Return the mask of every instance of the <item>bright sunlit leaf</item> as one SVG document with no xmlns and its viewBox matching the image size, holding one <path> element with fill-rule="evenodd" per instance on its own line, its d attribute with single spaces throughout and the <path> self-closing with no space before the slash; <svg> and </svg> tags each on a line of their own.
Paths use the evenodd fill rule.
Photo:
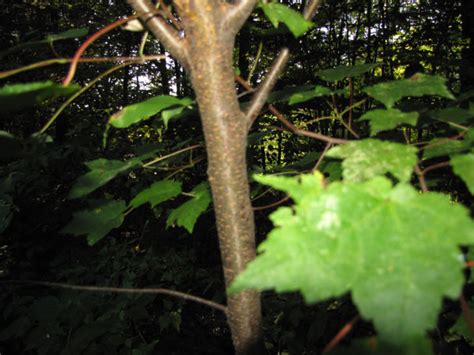
<svg viewBox="0 0 474 355">
<path fill-rule="evenodd" d="M 454 173 L 460 177 L 466 184 L 470 192 L 470 193 L 474 195 L 474 152 L 469 154 L 461 155 L 457 155 L 452 157 L 450 162 L 453 168 Z"/>
<path fill-rule="evenodd" d="M 279 23 L 284 23 L 292 33 L 296 37 L 300 37 L 307 31 L 315 25 L 312 22 L 305 20 L 302 14 L 290 8 L 286 5 L 274 2 L 259 5 L 261 7 L 266 16 L 275 28 L 279 27 Z"/>
<path fill-rule="evenodd" d="M 336 158 L 345 159 L 342 163 L 344 180 L 355 182 L 371 179 L 376 176 L 382 176 L 386 174 L 390 174 L 401 182 L 408 182 L 410 178 L 417 161 L 417 149 L 407 145 L 371 139 L 356 141 L 335 147 L 328 151 L 327 156 Z"/>
<path fill-rule="evenodd" d="M 188 98 L 182 98 L 182 99 L 172 96 L 163 95 L 161 96 L 154 97 L 139 103 L 128 106 L 111 116 L 109 122 L 113 127 L 120 128 L 126 128 L 143 120 L 146 120 L 164 110 L 169 108 L 179 106 L 185 107 L 192 104 L 192 100 Z"/>
<path fill-rule="evenodd" d="M 301 292 L 307 303 L 313 303 L 350 293 L 363 318 L 373 321 L 381 340 L 402 345 L 410 343 L 413 339 L 425 336 L 426 331 L 435 327 L 443 297 L 458 298 L 464 281 L 463 271 L 464 265 L 460 246 L 474 243 L 474 222 L 470 219 L 468 210 L 460 205 L 453 204 L 447 195 L 432 193 L 421 194 L 410 185 L 403 183 L 393 186 L 390 180 L 381 176 L 365 182 L 348 181 L 331 183 L 326 188 L 320 173 L 295 177 L 273 176 L 256 176 L 255 180 L 288 193 L 296 203 L 293 207 L 281 207 L 270 216 L 275 226 L 266 239 L 258 248 L 259 255 L 236 279 L 229 290 L 232 294 L 248 288 L 263 290 L 273 289 L 279 292 Z"/>
<path fill-rule="evenodd" d="M 446 86 L 446 79 L 440 76 L 433 75 L 435 76 L 417 73 L 408 79 L 384 82 L 366 88 L 362 90 L 373 98 L 381 102 L 389 109 L 393 107 L 395 103 L 404 97 L 419 97 L 427 95 L 435 95 L 454 100 L 455 98 Z"/>
</svg>

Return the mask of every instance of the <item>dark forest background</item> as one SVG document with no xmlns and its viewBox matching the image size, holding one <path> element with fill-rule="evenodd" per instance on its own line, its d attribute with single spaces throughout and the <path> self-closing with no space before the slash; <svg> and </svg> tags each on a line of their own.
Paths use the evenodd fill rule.
<svg viewBox="0 0 474 355">
<path fill-rule="evenodd" d="M 170 56 L 164 61 L 151 61 L 129 65 L 103 78 L 68 106 L 43 136 L 36 135 L 65 99 L 57 98 L 43 104 L 0 113 L 0 129 L 20 138 L 18 143 L 0 146 L 0 253 L 0 279 L 34 280 L 114 287 L 160 287 L 178 290 L 223 303 L 225 294 L 212 206 L 198 218 L 192 234 L 180 227 L 165 227 L 168 211 L 186 201 L 186 195 L 152 208 L 141 206 L 130 213 L 121 227 L 113 230 L 103 240 L 91 247 L 85 238 L 58 233 L 78 209 L 109 197 L 128 199 L 153 181 L 172 176 L 183 183 L 183 191 L 189 191 L 206 179 L 205 151 L 201 148 L 168 159 L 148 169 L 136 169 L 120 176 L 92 194 L 89 201 L 67 199 L 68 194 L 76 179 L 87 171 L 84 162 L 100 158 L 125 160 L 153 150 L 165 155 L 185 147 L 204 143 L 196 110 L 188 110 L 172 119 L 166 127 L 161 119 L 148 120 L 127 130 L 110 130 L 104 147 L 104 130 L 111 114 L 126 106 L 157 95 L 193 97 L 193 92 L 182 67 Z M 237 37 L 234 62 L 241 76 L 254 85 L 258 84 L 281 46 L 285 44 L 292 48 L 292 57 L 276 88 L 277 92 L 289 87 L 321 83 L 318 71 L 343 65 L 374 63 L 381 64 L 350 82 L 355 89 L 383 81 L 407 78 L 418 72 L 444 76 L 454 94 L 468 93 L 460 106 L 469 107 L 469 94 L 474 87 L 474 1 L 467 0 L 326 0 L 314 20 L 316 26 L 304 36 L 295 40 L 284 26 L 274 29 L 257 9 Z M 232 352 L 232 344 L 224 315 L 199 304 L 165 296 L 83 292 L 35 286 L 2 284 L 0 290 L 0 354 L 226 354 Z M 52 58 L 71 58 L 87 36 L 63 39 L 48 43 L 45 37 L 72 29 L 84 29 L 89 35 L 132 11 L 124 1 L 107 0 L 97 1 L 5 1 L 0 1 L 0 73 Z M 318 354 L 340 329 L 356 315 L 357 311 L 348 296 L 307 307 L 298 294 L 277 295 L 270 292 L 263 294 L 266 345 L 272 354 Z M 250 137 L 247 161 L 252 172 L 309 171 L 326 144 L 310 138 L 294 135 L 279 129 L 281 125 L 270 112 L 259 117 Z M 333 137 L 347 138 L 350 133 L 336 120 L 309 121 L 315 117 L 331 116 L 332 108 L 324 99 L 295 106 L 275 99 L 274 104 L 295 123 Z M 436 330 L 430 334 L 437 354 L 471 354 L 470 340 L 452 330 L 460 312 L 458 303 L 446 302 Z M 117 29 L 96 41 L 86 52 L 85 57 L 128 57 L 137 55 L 143 33 Z M 449 193 L 472 209 L 472 198 L 464 184 L 447 166 L 430 174 L 430 189 Z M 61 82 L 69 67 L 59 64 L 27 71 L 3 78 L 1 85 L 48 80 Z M 74 81 L 83 86 L 117 63 L 109 62 L 80 63 Z M 442 125 L 425 127 L 421 118 L 419 125 L 408 131 L 413 142 L 425 142 L 449 133 L 449 127 Z M 285 195 L 255 186 L 252 192 L 254 206 L 270 205 Z M 275 209 L 270 207 L 256 210 L 257 239 L 262 241 L 273 226 L 266 216 Z M 359 321 L 342 343 L 373 335 L 375 331 L 369 322 Z M 145 54 L 166 54 L 160 43 L 150 37 L 146 43 Z M 354 120 L 374 105 L 370 100 L 354 110 Z M 401 130 L 386 132 L 384 137 L 403 141 Z M 348 98 L 340 96 L 331 103 L 343 108 Z M 422 100 L 406 100 L 406 107 L 428 104 Z M 282 1 L 298 11 L 302 6 L 301 1 Z M 357 132 L 367 136 L 368 124 L 361 122 Z M 334 90 L 347 87 L 347 80 L 334 84 Z M 465 294 L 472 292 L 468 283 Z"/>
</svg>

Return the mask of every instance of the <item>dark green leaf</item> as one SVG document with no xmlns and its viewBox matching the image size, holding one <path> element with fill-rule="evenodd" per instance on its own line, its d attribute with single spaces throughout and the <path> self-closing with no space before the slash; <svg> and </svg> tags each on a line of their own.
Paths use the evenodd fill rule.
<svg viewBox="0 0 474 355">
<path fill-rule="evenodd" d="M 329 88 L 322 86 L 316 85 L 313 90 L 300 92 L 294 94 L 290 97 L 289 101 L 289 105 L 293 105 L 299 103 L 305 102 L 310 100 L 314 98 L 333 94 L 333 93 Z"/>
<path fill-rule="evenodd" d="M 417 112 L 403 112 L 399 110 L 395 109 L 376 109 L 367 112 L 359 119 L 364 120 L 369 120 L 370 130 L 372 136 L 377 134 L 379 132 L 392 129 L 402 124 L 406 124 L 408 125 L 415 126 L 417 122 L 419 115 Z"/>
<path fill-rule="evenodd" d="M 423 151 L 423 159 L 429 159 L 437 157 L 446 156 L 462 152 L 468 149 L 464 141 L 455 140 L 444 138 L 436 138 L 429 143 Z"/>
<path fill-rule="evenodd" d="M 297 204 L 292 208 L 282 207 L 270 216 L 276 227 L 258 248 L 259 256 L 239 275 L 228 290 L 233 293 L 249 288 L 262 290 L 274 289 L 278 292 L 301 291 L 307 303 L 317 302 L 352 292 L 353 299 L 363 317 L 374 322 L 376 329 L 382 340 L 392 344 L 409 345 L 414 339 L 424 337 L 427 330 L 435 326 L 443 297 L 458 298 L 464 281 L 464 263 L 459 246 L 474 243 L 474 224 L 469 215 L 469 211 L 461 205 L 453 204 L 449 196 L 437 193 L 421 194 L 408 184 L 401 183 L 395 186 L 385 177 L 378 177 L 362 183 L 356 183 L 351 181 L 331 183 L 326 187 L 320 174 L 296 177 L 270 176 L 256 176 L 256 180 L 288 193 Z"/>
<path fill-rule="evenodd" d="M 462 124 L 469 122 L 474 116 L 474 110 L 470 110 L 457 107 L 452 107 L 430 112 L 431 117 L 440 121 L 447 122 L 452 122 Z"/>
<path fill-rule="evenodd" d="M 0 193 L 0 234 L 4 232 L 10 224 L 11 220 L 12 220 L 15 207 L 13 203 L 13 200 L 10 195 Z"/>
<path fill-rule="evenodd" d="M 167 220 L 167 227 L 176 224 L 185 228 L 191 234 L 198 217 L 207 209 L 212 200 L 211 195 L 209 190 L 209 186 L 207 182 L 203 182 L 194 188 L 191 192 L 193 196 L 192 199 L 188 201 L 172 211 Z"/>
<path fill-rule="evenodd" d="M 23 145 L 20 139 L 17 138 L 9 133 L 5 131 L 0 131 L 0 161 L 6 161 L 14 159 L 20 157 L 23 151 Z"/>
<path fill-rule="evenodd" d="M 132 159 L 124 162 L 116 160 L 109 160 L 101 158 L 93 161 L 85 162 L 86 166 L 91 170 L 84 175 L 80 176 L 76 181 L 69 194 L 68 198 L 71 199 L 78 198 L 86 195 L 104 185 L 111 180 L 117 175 L 131 169 L 140 163 L 140 160 L 136 159 Z"/>
<path fill-rule="evenodd" d="M 67 39 L 83 37 L 87 35 L 89 31 L 88 30 L 87 28 L 73 28 L 75 29 L 70 29 L 66 31 L 60 33 L 48 35 L 46 38 L 47 41 L 50 42 Z"/>
<path fill-rule="evenodd" d="M 135 208 L 148 202 L 152 208 L 158 204 L 165 201 L 173 198 L 177 196 L 181 193 L 181 182 L 169 181 L 160 181 L 156 182 L 146 189 L 142 191 L 131 201 L 129 205 Z"/>
<path fill-rule="evenodd" d="M 259 6 L 263 11 L 274 27 L 277 28 L 280 23 L 284 23 L 296 38 L 302 35 L 307 31 L 315 25 L 312 22 L 305 20 L 302 14 L 292 9 L 285 5 L 274 2 L 269 2 L 271 3 L 262 4 Z"/>
<path fill-rule="evenodd" d="M 316 75 L 324 80 L 329 81 L 338 81 L 342 80 L 346 78 L 356 77 L 361 75 L 375 68 L 381 64 L 375 63 L 365 63 L 367 64 L 362 64 L 351 66 L 342 65 L 335 68 L 328 69 L 322 70 L 316 73 Z"/>
<path fill-rule="evenodd" d="M 179 99 L 178 97 L 163 95 L 161 96 L 157 96 L 136 104 L 130 105 L 121 110 L 110 117 L 109 124 L 117 128 L 126 128 L 143 120 L 146 120 L 162 111 L 162 110 L 177 106 L 185 107 L 192 104 L 192 100 L 188 98 Z"/>
<path fill-rule="evenodd" d="M 364 139 L 366 140 L 355 141 L 350 143 L 335 147 L 328 151 L 327 156 L 337 158 L 344 159 L 342 165 L 344 179 L 350 181 L 361 181 L 370 179 L 376 176 L 384 175 L 389 173 L 395 177 L 401 182 L 405 182 L 409 181 L 414 167 L 417 161 L 417 149 L 411 146 L 395 143 L 382 141 L 374 139 Z"/>
<path fill-rule="evenodd" d="M 383 103 L 388 109 L 392 108 L 395 103 L 404 97 L 418 97 L 428 95 L 436 95 L 450 99 L 455 99 L 455 98 L 446 86 L 446 79 L 442 77 L 422 74 L 416 74 L 408 79 L 399 80 L 380 83 L 366 88 L 363 91 L 375 99 Z"/>
<path fill-rule="evenodd" d="M 108 332 L 110 328 L 109 324 L 102 322 L 98 321 L 91 324 L 86 324 L 82 326 L 73 333 L 69 345 L 70 349 L 73 349 L 76 354 L 83 354 L 83 350 L 85 350 L 89 344 L 89 343 L 103 335 Z"/>
<path fill-rule="evenodd" d="M 76 235 L 87 235 L 87 238 L 89 245 L 93 245 L 106 236 L 112 229 L 117 228 L 123 223 L 124 217 L 123 213 L 126 211 L 126 205 L 125 201 L 119 200 L 117 201 L 109 201 L 92 209 L 87 209 L 75 213 L 71 222 L 61 230 L 61 233 Z"/>
<path fill-rule="evenodd" d="M 298 93 L 307 91 L 311 91 L 314 89 L 314 85 L 302 85 L 304 86 L 300 86 L 288 87 L 282 90 L 272 92 L 269 96 L 267 100 L 268 104 L 269 103 L 285 102 L 289 100 L 291 96 Z"/>
<path fill-rule="evenodd" d="M 46 296 L 41 298 L 40 298 L 33 303 L 30 309 L 29 313 L 33 320 L 37 321 L 42 324 L 55 321 L 61 310 L 60 305 L 58 298 L 51 296 Z"/>
<path fill-rule="evenodd" d="M 30 319 L 25 316 L 21 317 L 16 319 L 12 322 L 6 327 L 0 331 L 0 341 L 4 342 L 13 338 L 23 337 L 33 324 Z"/>
<path fill-rule="evenodd" d="M 57 84 L 51 81 L 47 81 L 43 82 L 35 82 L 23 84 L 12 84 L 4 86 L 0 90 L 0 111 L 20 110 L 43 102 L 47 99 L 63 96 L 69 96 L 78 90 L 80 86 L 74 85 L 70 85 L 66 87 L 60 84 Z"/>
</svg>

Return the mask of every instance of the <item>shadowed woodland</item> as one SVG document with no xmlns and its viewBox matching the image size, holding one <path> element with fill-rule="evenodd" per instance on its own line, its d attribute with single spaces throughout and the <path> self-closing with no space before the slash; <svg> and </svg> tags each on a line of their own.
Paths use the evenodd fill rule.
<svg viewBox="0 0 474 355">
<path fill-rule="evenodd" d="M 38 1 L 0 2 L 0 354 L 472 354 L 474 341 L 473 255 L 474 131 L 474 6 L 473 0 L 346 0 L 218 1 L 212 0 Z"/>
</svg>

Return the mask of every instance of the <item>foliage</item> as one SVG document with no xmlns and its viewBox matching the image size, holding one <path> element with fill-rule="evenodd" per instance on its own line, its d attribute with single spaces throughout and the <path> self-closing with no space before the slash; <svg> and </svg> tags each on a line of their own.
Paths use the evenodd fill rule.
<svg viewBox="0 0 474 355">
<path fill-rule="evenodd" d="M 0 89 L 0 107 L 2 111 L 10 111 L 14 109 L 18 109 L 23 108 L 44 102 L 47 98 L 54 98 L 60 96 L 67 96 L 72 94 L 79 89 L 78 86 L 71 86 L 65 87 L 59 84 L 57 84 L 51 81 L 46 81 L 44 82 L 36 82 L 32 83 L 7 85 L 1 88 Z"/>
<path fill-rule="evenodd" d="M 301 36 L 310 29 L 314 25 L 309 21 L 305 20 L 301 14 L 284 5 L 280 4 L 276 2 L 270 2 L 259 5 L 263 11 L 274 27 L 278 27 L 279 23 L 281 22 L 285 24 L 295 37 Z"/>
<path fill-rule="evenodd" d="M 204 182 L 195 187 L 190 193 L 192 198 L 177 208 L 172 210 L 167 220 L 167 226 L 176 224 L 185 228 L 191 234 L 197 219 L 207 208 L 211 202 L 211 197 L 208 184 Z"/>
<path fill-rule="evenodd" d="M 307 302 L 312 303 L 339 296 L 351 290 L 355 303 L 364 317 L 373 320 L 382 340 L 398 344 L 409 344 L 412 340 L 424 335 L 427 329 L 434 327 L 443 296 L 458 297 L 463 282 L 462 273 L 463 264 L 458 246 L 474 243 L 474 224 L 463 207 L 452 205 L 446 196 L 434 193 L 419 195 L 410 185 L 400 184 L 394 187 L 386 178 L 377 178 L 361 183 L 348 179 L 343 183 L 332 183 L 325 190 L 321 174 L 301 176 L 301 181 L 297 178 L 275 177 L 255 177 L 258 181 L 289 193 L 295 202 L 294 212 L 288 207 L 281 208 L 272 214 L 271 218 L 276 227 L 259 247 L 261 255 L 239 276 L 231 287 L 231 292 L 237 292 L 245 288 L 274 289 L 278 292 L 301 291 Z"/>
<path fill-rule="evenodd" d="M 257 87 L 281 44 L 291 47 L 293 58 L 267 102 L 274 106 L 256 119 L 247 143 L 249 172 L 262 172 L 251 186 L 254 207 L 272 207 L 292 199 L 269 216 L 275 227 L 267 219 L 270 209 L 258 208 L 255 216 L 260 255 L 230 288 L 234 291 L 246 288 L 273 289 L 278 293 L 264 293 L 265 341 L 271 353 L 320 353 L 338 331 L 358 313 L 363 318 L 334 353 L 367 354 L 432 354 L 431 344 L 453 353 L 471 353 L 468 323 L 457 307 L 442 298 L 458 298 L 464 285 L 465 298 L 472 301 L 472 280 L 463 277 L 464 258 L 473 237 L 472 202 L 473 190 L 474 108 L 469 67 L 472 40 L 466 36 L 463 2 L 350 2 L 325 1 L 312 24 L 301 16 L 301 2 L 262 1 L 237 38 L 235 57 L 241 76 Z M 140 34 L 114 30 L 87 49 L 88 62 L 104 56 L 104 62 L 80 64 L 76 79 L 81 86 L 102 78 L 63 110 L 55 107 L 81 87 L 60 85 L 66 67 L 42 65 L 53 56 L 71 58 L 88 32 L 94 32 L 131 11 L 125 2 L 65 2 L 6 4 L 0 39 L 11 48 L 1 52 L 0 123 L 0 278 L 5 279 L 30 279 L 115 287 L 162 287 L 184 291 L 224 303 L 217 235 L 209 208 L 212 200 L 207 181 L 203 137 L 191 88 L 183 69 L 173 58 L 124 66 L 109 76 L 100 76 L 124 57 L 166 52 L 157 41 L 146 40 L 139 46 Z M 223 315 L 196 304 L 163 296 L 94 293 L 1 284 L 0 353 L 148 354 L 153 353 L 230 353 L 231 343 Z M 274 113 L 275 108 L 293 124 L 297 134 L 290 134 Z M 56 112 L 59 116 L 45 134 L 37 134 Z M 242 108 L 248 104 L 249 92 L 239 89 Z M 299 133 L 316 133 L 330 139 L 322 142 Z M 437 327 L 437 334 L 426 338 L 427 331 Z M 11 71 L 20 67 L 24 70 L 14 77 Z"/>
</svg>

